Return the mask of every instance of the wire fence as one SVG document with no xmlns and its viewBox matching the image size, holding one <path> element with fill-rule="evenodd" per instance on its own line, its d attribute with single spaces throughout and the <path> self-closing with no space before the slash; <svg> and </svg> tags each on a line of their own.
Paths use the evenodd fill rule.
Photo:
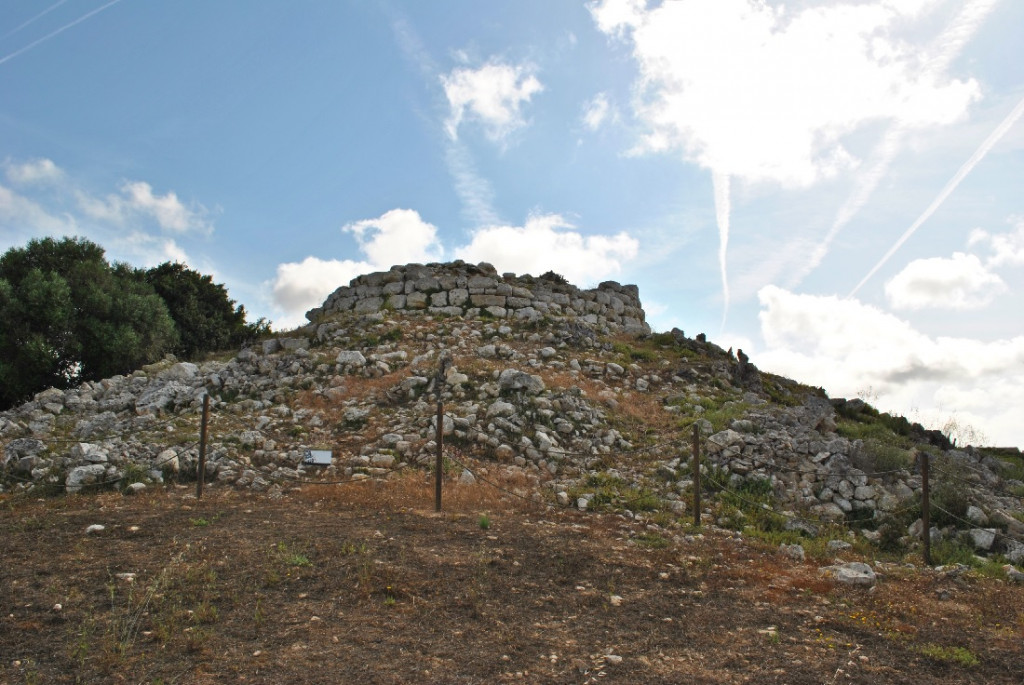
<svg viewBox="0 0 1024 685">
<path fill-rule="evenodd" d="M 787 520 L 816 527 L 828 521 L 799 514 L 791 508 L 780 509 L 773 498 L 755 497 L 741 487 L 731 486 L 736 461 L 743 461 L 746 476 L 738 476 L 744 482 L 759 478 L 773 479 L 782 474 L 822 474 L 818 464 L 791 465 L 774 456 L 742 455 L 732 459 L 717 458 L 693 474 L 692 496 L 695 524 L 701 521 L 700 494 L 724 493 L 750 510 L 768 511 Z M 320 485 L 338 486 L 364 483 L 369 479 L 366 474 L 351 469 L 344 478 L 306 478 L 302 462 L 293 469 L 261 469 L 220 449 L 214 458 L 217 464 L 251 471 L 269 485 L 289 486 Z M 436 445 L 439 461 L 442 457 L 472 475 L 474 479 L 510 497 L 541 507 L 553 506 L 551 499 L 525 495 L 502 485 L 454 455 L 454 450 L 444 451 L 443 433 L 439 430 Z M 266 426 L 265 417 L 255 423 L 221 411 L 209 415 L 208 403 L 204 403 L 203 422 L 217 433 L 252 431 L 258 433 Z M 613 451 L 616 457 L 678 454 L 681 462 L 690 448 L 688 441 L 675 439 Z M 198 447 L 205 454 L 206 432 L 198 440 L 166 447 L 172 453 L 146 465 L 147 470 L 159 470 Z M 124 433 L 109 431 L 102 433 L 90 432 L 77 437 L 46 437 L 43 443 L 72 444 L 88 441 L 92 442 L 125 441 Z M 179 432 L 192 427 L 183 425 L 184 416 L 178 415 L 159 420 L 147 419 L 141 422 L 145 431 L 174 430 Z M 652 493 L 644 487 L 633 487 L 639 491 L 634 497 L 618 497 L 614 504 L 627 510 L 642 502 L 649 503 Z M 559 459 L 600 457 L 608 455 L 595 451 L 574 451 L 554 447 L 549 453 Z M 857 477 L 876 480 L 908 473 L 908 467 L 875 471 L 857 470 Z M 929 504 L 912 498 L 912 502 L 884 511 L 885 516 L 897 518 Z M 966 528 L 979 527 L 975 523 L 933 502 L 932 506 L 949 519 Z M 992 481 L 990 470 L 959 460 L 955 465 L 965 468 L 986 481 Z M 93 489 L 126 484 L 122 475 L 86 484 Z M 936 475 L 946 482 L 955 482 L 963 476 L 947 468 L 935 468 Z M 1004 488 L 994 481 L 987 486 L 1001 496 L 1019 498 L 1022 493 Z M 998 532 L 1005 539 L 1024 544 L 1024 537 L 1008 530 Z M 6 478 L 28 485 L 37 481 L 7 472 Z M 197 468 L 198 497 L 206 474 L 203 465 Z M 698 439 L 691 448 L 699 454 L 702 442 Z M 843 477 L 843 473 L 829 473 L 826 478 Z M 436 427 L 443 428 L 443 420 Z"/>
</svg>

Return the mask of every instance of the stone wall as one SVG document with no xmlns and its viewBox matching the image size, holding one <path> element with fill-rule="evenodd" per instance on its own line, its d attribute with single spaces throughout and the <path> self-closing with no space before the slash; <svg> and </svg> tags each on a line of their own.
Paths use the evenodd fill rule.
<svg viewBox="0 0 1024 685">
<path fill-rule="evenodd" d="M 455 263 L 395 266 L 388 271 L 362 275 L 332 293 L 322 306 L 307 312 L 306 317 L 312 322 L 319 322 L 323 317 L 342 312 L 370 313 L 387 309 L 476 318 L 516 319 L 529 322 L 547 319 L 575 319 L 601 329 L 645 334 L 650 332 L 640 300 L 637 285 L 621 285 L 613 281 L 602 282 L 596 289 L 582 290 L 551 274 L 538 277 L 508 273 L 499 275 L 492 265 L 485 263 L 474 265 L 455 260 Z"/>
</svg>

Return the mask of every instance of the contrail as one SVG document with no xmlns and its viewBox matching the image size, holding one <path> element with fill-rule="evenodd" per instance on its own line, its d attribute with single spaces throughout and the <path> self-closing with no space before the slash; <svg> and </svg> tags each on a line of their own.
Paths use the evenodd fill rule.
<svg viewBox="0 0 1024 685">
<path fill-rule="evenodd" d="M 888 171 L 890 165 L 900 147 L 901 141 L 908 129 L 898 122 L 889 128 L 871 156 L 871 165 L 857 180 L 853 192 L 839 209 L 832 226 L 822 241 L 817 245 L 804 266 L 789 278 L 789 287 L 794 288 L 802 282 L 805 277 L 819 266 L 830 249 L 835 238 L 866 204 Z M 925 67 L 925 75 L 936 77 L 942 74 L 959 54 L 1000 0 L 975 0 L 962 8 L 933 44 L 933 49 L 936 55 Z"/>
<path fill-rule="evenodd" d="M 719 255 L 719 263 L 723 295 L 723 311 L 721 328 L 724 330 L 728 313 L 730 298 L 727 273 L 727 253 L 730 225 L 730 175 L 713 170 L 712 175 L 716 216 L 720 236 Z"/>
<path fill-rule="evenodd" d="M 1024 113 L 1024 99 L 1022 99 L 1011 112 L 995 129 L 947 184 L 919 218 L 912 224 L 882 258 L 857 285 L 849 294 L 848 298 L 853 297 L 863 285 L 867 282 L 938 208 L 991 149 L 1008 131 Z"/>
<path fill-rule="evenodd" d="M 0 37 L 0 40 L 4 39 L 18 32 L 58 7 L 64 4 L 68 0 L 60 0 L 53 5 L 32 17 L 17 27 Z"/>
<path fill-rule="evenodd" d="M 71 28 L 77 25 L 117 3 L 122 0 L 111 0 L 111 1 L 88 13 L 68 24 L 40 38 L 26 46 L 0 59 L 0 65 L 28 51 L 42 43 Z"/>
</svg>

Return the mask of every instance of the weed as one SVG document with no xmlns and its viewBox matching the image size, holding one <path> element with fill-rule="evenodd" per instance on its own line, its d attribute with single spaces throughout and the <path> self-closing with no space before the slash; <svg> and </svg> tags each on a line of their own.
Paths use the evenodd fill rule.
<svg viewBox="0 0 1024 685">
<path fill-rule="evenodd" d="M 132 462 L 127 464 L 122 472 L 120 480 L 120 490 L 123 492 L 127 491 L 128 487 L 134 483 L 141 482 L 145 483 L 149 482 L 148 470 L 140 465 Z"/>
<path fill-rule="evenodd" d="M 976 666 L 980 663 L 977 657 L 968 649 L 961 647 L 944 647 L 933 643 L 929 643 L 920 647 L 921 653 L 928 657 L 938 661 L 957 664 L 966 667 Z"/>
<path fill-rule="evenodd" d="M 295 550 L 283 542 L 278 542 L 274 549 L 275 556 L 283 563 L 288 566 L 295 567 L 308 567 L 313 565 L 310 559 L 303 553 Z"/>
<path fill-rule="evenodd" d="M 976 565 L 976 555 L 971 547 L 956 540 L 946 539 L 934 542 L 931 546 L 931 553 L 932 563 L 936 565 L 948 565 L 963 564 L 968 566 L 972 566 Z"/>
<path fill-rule="evenodd" d="M 660 549 L 668 547 L 670 543 L 666 538 L 659 534 L 654 532 L 646 532 L 639 535 L 635 538 L 636 543 L 640 546 L 653 549 Z"/>
<path fill-rule="evenodd" d="M 481 514 L 478 520 L 478 524 L 482 530 L 489 530 L 491 523 L 489 516 L 485 513 L 486 514 Z"/>
</svg>

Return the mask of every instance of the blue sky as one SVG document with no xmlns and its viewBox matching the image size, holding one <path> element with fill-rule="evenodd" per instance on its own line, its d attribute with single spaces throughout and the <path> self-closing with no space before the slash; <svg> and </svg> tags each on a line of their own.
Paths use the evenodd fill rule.
<svg viewBox="0 0 1024 685">
<path fill-rule="evenodd" d="M 825 387 L 832 396 L 857 396 L 965 439 L 1024 446 L 1024 107 L 1024 4 L 1013 0 L 674 0 L 368 2 L 360 0 L 259 1 L 5 0 L 0 27 L 0 251 L 45 235 L 81 235 L 104 245 L 111 259 L 146 266 L 174 259 L 216 277 L 249 312 L 286 328 L 356 274 L 413 261 L 490 261 L 501 271 L 539 274 L 552 268 L 582 287 L 609 280 L 638 284 L 653 328 L 703 332 L 724 347 L 742 347 L 761 368 Z"/>
</svg>

